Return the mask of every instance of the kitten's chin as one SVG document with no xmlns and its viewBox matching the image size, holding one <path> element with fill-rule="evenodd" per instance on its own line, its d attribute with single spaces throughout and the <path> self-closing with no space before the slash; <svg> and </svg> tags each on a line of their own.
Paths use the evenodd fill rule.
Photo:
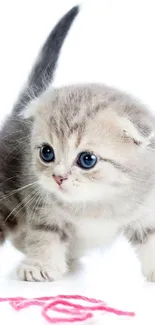
<svg viewBox="0 0 155 325">
<path fill-rule="evenodd" d="M 88 202 L 94 203 L 98 202 L 101 200 L 99 196 L 91 195 L 88 188 L 87 191 L 83 191 L 80 189 L 78 189 L 78 190 L 74 188 L 70 189 L 62 188 L 58 188 L 53 194 L 59 199 L 63 200 L 64 202 L 73 203 L 90 203 Z"/>
</svg>

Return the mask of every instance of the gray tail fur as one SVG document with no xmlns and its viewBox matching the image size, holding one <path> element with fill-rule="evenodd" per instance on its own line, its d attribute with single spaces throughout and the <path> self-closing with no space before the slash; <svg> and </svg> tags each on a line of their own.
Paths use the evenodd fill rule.
<svg viewBox="0 0 155 325">
<path fill-rule="evenodd" d="M 14 108 L 14 113 L 20 113 L 25 106 L 31 99 L 40 95 L 46 89 L 53 79 L 54 74 L 58 60 L 61 48 L 62 48 L 64 41 L 71 26 L 75 18 L 79 12 L 79 6 L 75 6 L 64 15 L 57 24 L 51 32 L 44 44 L 32 69 L 28 79 L 27 85 L 21 93 Z"/>
</svg>

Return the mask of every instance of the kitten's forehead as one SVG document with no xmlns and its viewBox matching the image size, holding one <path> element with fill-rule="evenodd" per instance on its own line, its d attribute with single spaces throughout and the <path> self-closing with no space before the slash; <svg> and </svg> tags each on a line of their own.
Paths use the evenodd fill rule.
<svg viewBox="0 0 155 325">
<path fill-rule="evenodd" d="M 49 133 L 51 132 L 51 142 L 56 146 L 62 149 L 63 152 L 67 152 L 71 151 L 75 149 L 83 151 L 84 150 L 96 151 L 97 147 L 100 148 L 100 146 L 104 144 L 108 145 L 112 142 L 115 143 L 117 137 L 117 141 L 122 136 L 118 121 L 116 115 L 109 111 L 99 112 L 92 118 L 91 116 L 82 119 L 80 118 L 76 121 L 72 120 L 69 125 L 65 120 L 61 120 L 60 126 L 56 121 L 52 121 L 52 127 L 50 124 Z"/>
<path fill-rule="evenodd" d="M 120 117 L 126 118 L 134 124 L 145 133 L 146 129 L 144 131 L 145 122 L 148 121 L 148 115 L 147 110 L 141 105 L 128 96 L 114 89 L 100 85 L 93 85 L 68 86 L 53 90 L 49 90 L 42 95 L 38 103 L 37 115 L 42 118 L 40 120 L 43 130 L 45 127 L 47 132 L 52 136 L 59 138 L 63 142 L 68 141 L 72 134 L 76 134 L 76 146 L 80 143 L 84 135 L 95 141 L 103 135 L 109 134 L 114 138 L 118 133 Z M 150 125 L 147 130 L 148 134 L 150 130 Z M 139 121 L 142 121 L 141 125 L 139 125 Z"/>
<path fill-rule="evenodd" d="M 64 139 L 69 137 L 73 133 L 77 133 L 79 140 L 82 134 L 92 121 L 97 121 L 99 125 L 99 121 L 98 117 L 105 110 L 115 101 L 117 96 L 115 97 L 114 93 L 108 92 L 102 87 L 90 85 L 91 86 L 71 87 L 67 87 L 61 88 L 47 94 L 42 100 L 42 104 L 39 111 L 41 115 L 45 117 L 49 128 L 56 132 L 58 136 L 62 136 Z M 46 116 L 44 115 L 46 110 Z"/>
</svg>

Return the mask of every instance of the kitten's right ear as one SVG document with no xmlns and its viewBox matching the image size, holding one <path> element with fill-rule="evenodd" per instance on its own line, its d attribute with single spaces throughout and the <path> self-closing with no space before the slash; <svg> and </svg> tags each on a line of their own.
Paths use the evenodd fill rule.
<svg viewBox="0 0 155 325">
<path fill-rule="evenodd" d="M 130 139 L 137 145 L 142 146 L 140 145 L 146 146 L 150 144 L 150 142 L 154 136 L 154 130 L 152 126 L 151 121 L 146 123 L 146 124 L 141 125 L 141 127 L 140 129 L 143 129 L 143 131 L 147 130 L 147 132 L 140 132 L 139 128 L 137 125 L 132 123 L 131 120 L 130 120 L 126 118 L 121 118 L 119 121 L 120 127 L 121 125 L 122 133 L 123 137 L 126 138 Z"/>
<path fill-rule="evenodd" d="M 21 93 L 14 107 L 14 112 L 21 115 L 21 113 L 28 103 L 33 99 L 37 97 L 47 89 L 49 85 L 52 81 L 56 66 L 62 46 L 69 30 L 71 26 L 79 11 L 79 6 L 75 6 L 69 11 L 64 15 L 52 31 L 46 41 L 39 54 L 35 64 L 31 71 L 26 85 L 24 89 Z"/>
</svg>

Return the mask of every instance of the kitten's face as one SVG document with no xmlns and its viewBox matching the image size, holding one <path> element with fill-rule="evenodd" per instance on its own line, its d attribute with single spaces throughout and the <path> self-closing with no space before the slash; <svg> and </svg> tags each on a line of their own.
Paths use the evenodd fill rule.
<svg viewBox="0 0 155 325">
<path fill-rule="evenodd" d="M 46 104 L 45 98 L 40 106 L 37 110 L 32 138 L 32 147 L 34 167 L 39 180 L 40 185 L 46 190 L 51 192 L 58 198 L 71 202 L 86 202 L 107 201 L 113 198 L 118 194 L 122 196 L 134 181 L 134 177 L 132 177 L 137 170 L 144 152 L 138 145 L 143 138 L 126 118 L 118 116 L 114 109 L 113 102 L 108 102 L 105 110 L 102 106 L 106 103 L 96 99 L 94 103 L 92 100 L 81 101 L 80 95 L 78 100 L 77 92 L 73 92 L 71 96 L 64 96 L 60 94 L 60 99 L 52 102 L 48 99 Z"/>
</svg>

